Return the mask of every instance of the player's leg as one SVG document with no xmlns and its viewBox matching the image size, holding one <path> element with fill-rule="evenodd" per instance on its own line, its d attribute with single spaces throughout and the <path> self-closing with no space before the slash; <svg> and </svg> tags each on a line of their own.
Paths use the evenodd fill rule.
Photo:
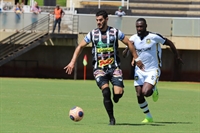
<svg viewBox="0 0 200 133">
<path fill-rule="evenodd" d="M 148 102 L 146 101 L 144 93 L 142 89 L 143 89 L 143 85 L 145 84 L 144 82 L 146 77 L 145 72 L 140 70 L 140 69 L 136 67 L 135 70 L 134 80 L 134 84 L 136 92 L 137 97 L 137 101 L 140 108 L 145 115 L 145 120 L 142 121 L 142 123 L 145 123 L 153 121 L 152 118 L 148 105 Z M 147 120 L 149 121 L 146 121 Z"/>
<path fill-rule="evenodd" d="M 157 90 L 156 85 L 159 79 L 160 73 L 160 69 L 156 69 L 148 72 L 146 72 L 146 77 L 145 82 L 142 89 L 143 93 L 146 97 L 152 96 L 154 102 L 156 102 L 158 100 L 159 96 L 158 89 Z"/>
<path fill-rule="evenodd" d="M 103 99 L 103 103 L 105 108 L 110 120 L 110 124 L 109 122 L 110 125 L 115 125 L 115 121 L 113 108 L 113 104 L 111 98 L 111 92 L 109 86 L 109 80 L 106 75 L 106 73 L 102 70 L 95 70 L 93 74 L 94 74 L 95 79 L 98 86 L 102 91 Z"/>
<path fill-rule="evenodd" d="M 149 83 L 145 82 L 142 89 L 142 93 L 145 94 L 143 95 L 147 97 L 152 96 L 153 101 L 156 102 L 158 100 L 159 96 L 158 90 L 155 83 L 154 85 L 153 85 Z"/>
<path fill-rule="evenodd" d="M 154 85 L 151 84 L 147 82 L 144 82 L 142 89 L 142 92 L 141 93 L 146 97 L 148 97 L 152 95 L 153 93 L 153 91 Z"/>
<path fill-rule="evenodd" d="M 108 84 L 106 84 L 108 83 L 104 84 L 101 88 L 103 96 L 103 103 L 109 117 L 110 121 L 109 125 L 115 125 L 115 121 L 113 108 L 113 104 L 111 98 L 111 92 Z"/>
<path fill-rule="evenodd" d="M 145 77 L 144 80 L 143 86 L 141 88 L 141 92 L 140 92 L 143 97 L 148 97 L 152 95 L 156 84 L 158 80 L 159 74 L 157 70 L 152 70 L 154 71 L 144 72 L 141 74 Z M 144 102 L 140 101 L 141 103 L 140 104 L 140 108 L 143 109 L 143 113 L 144 112 L 146 116 L 144 120 L 143 119 L 142 123 L 146 123 L 153 122 L 153 120 L 152 116 L 148 107 L 148 104 L 146 100 L 144 101 L 142 101 Z"/>
<path fill-rule="evenodd" d="M 145 119 L 141 122 L 144 123 L 153 122 L 153 119 L 148 106 L 148 102 L 146 100 L 144 95 L 142 91 L 143 86 L 135 86 L 137 97 L 138 103 L 140 108 L 143 112 L 145 115 Z"/>
<path fill-rule="evenodd" d="M 123 76 L 122 71 L 122 70 L 118 68 L 114 69 L 110 76 L 111 76 L 111 82 L 113 86 L 113 100 L 116 104 L 123 95 L 124 91 L 123 87 L 124 89 L 123 79 L 122 74 Z"/>
</svg>

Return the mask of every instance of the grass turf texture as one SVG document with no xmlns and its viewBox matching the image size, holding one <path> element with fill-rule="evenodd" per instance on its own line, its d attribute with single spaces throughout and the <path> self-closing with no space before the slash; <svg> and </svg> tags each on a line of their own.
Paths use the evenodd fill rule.
<svg viewBox="0 0 200 133">
<path fill-rule="evenodd" d="M 200 83 L 172 82 L 159 82 L 158 86 L 160 97 L 156 103 L 152 101 L 151 97 L 147 99 L 155 122 L 151 124 L 146 125 L 139 123 L 145 118 L 136 101 L 135 91 L 133 88 L 133 81 L 125 81 L 125 92 L 123 97 L 118 104 L 114 104 L 116 121 L 117 125 L 113 126 L 108 126 L 108 117 L 103 106 L 101 91 L 97 87 L 95 81 L 71 80 L 47 79 L 37 79 L 15 78 L 0 78 L 0 133 L 58 133 L 133 133 L 131 132 L 140 133 L 200 133 Z M 79 122 L 73 122 L 68 115 L 70 108 L 76 105 L 82 107 L 84 111 L 84 118 Z"/>
<path fill-rule="evenodd" d="M 66 0 L 56 0 L 56 4 L 60 4 L 58 5 L 65 7 L 66 5 Z M 35 0 L 38 4 L 39 6 L 43 6 L 44 4 L 44 0 Z M 28 5 L 30 2 L 30 0 L 28 0 Z"/>
</svg>

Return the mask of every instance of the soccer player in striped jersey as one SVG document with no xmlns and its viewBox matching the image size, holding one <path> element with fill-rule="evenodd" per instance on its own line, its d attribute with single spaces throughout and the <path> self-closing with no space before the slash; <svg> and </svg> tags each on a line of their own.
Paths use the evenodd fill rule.
<svg viewBox="0 0 200 133">
<path fill-rule="evenodd" d="M 142 123 L 146 123 L 153 122 L 153 118 L 148 107 L 148 104 L 145 98 L 146 97 L 152 96 L 154 103 L 158 100 L 159 95 L 158 94 L 158 90 L 156 87 L 156 85 L 159 79 L 161 72 L 160 67 L 161 69 L 161 52 L 162 52 L 160 44 L 167 45 L 169 46 L 175 55 L 175 56 L 179 62 L 183 63 L 174 44 L 169 40 L 158 34 L 147 31 L 147 24 L 145 19 L 143 18 L 139 18 L 136 22 L 136 26 L 137 34 L 132 35 L 129 40 L 131 41 L 135 48 L 139 57 L 134 60 L 136 61 L 140 60 L 142 61 L 144 65 L 144 69 L 143 70 L 139 69 L 136 65 L 135 69 L 134 80 L 134 85 L 136 90 L 137 98 L 138 103 L 143 112 L 146 116 Z M 128 54 L 128 48 L 126 48 L 122 53 L 125 58 Z"/>
<path fill-rule="evenodd" d="M 93 74 L 97 84 L 100 89 L 101 89 L 103 97 L 103 103 L 108 115 L 110 120 L 109 125 L 115 125 L 115 120 L 113 108 L 113 103 L 111 99 L 111 91 L 109 85 L 109 81 L 112 84 L 113 100 L 116 104 L 122 96 L 124 92 L 123 76 L 122 71 L 120 68 L 120 59 L 118 55 L 118 40 L 122 41 L 125 45 L 127 45 L 132 54 L 133 57 L 132 66 L 134 62 L 134 58 L 137 58 L 138 56 L 132 44 L 127 37 L 125 37 L 124 33 L 117 29 L 113 27 L 111 27 L 107 25 L 108 19 L 108 15 L 106 11 L 102 10 L 101 10 L 96 13 L 96 17 L 97 27 L 99 28 L 94 29 L 85 36 L 85 37 L 76 48 L 72 58 L 70 62 L 64 69 L 66 69 L 66 73 L 71 74 L 73 70 L 74 66 L 79 54 L 80 54 L 84 47 L 88 45 L 90 43 L 92 43 L 92 54 L 93 58 L 92 62 L 93 66 Z M 141 61 L 137 61 L 136 64 L 138 67 L 142 69 L 144 65 Z"/>
</svg>

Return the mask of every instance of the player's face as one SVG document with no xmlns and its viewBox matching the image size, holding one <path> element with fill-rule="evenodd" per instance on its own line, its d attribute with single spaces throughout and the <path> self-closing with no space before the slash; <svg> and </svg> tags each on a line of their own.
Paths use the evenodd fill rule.
<svg viewBox="0 0 200 133">
<path fill-rule="evenodd" d="M 96 20 L 98 28 L 101 30 L 103 30 L 107 28 L 107 22 L 108 18 L 104 19 L 103 16 L 96 16 Z"/>
<path fill-rule="evenodd" d="M 142 21 L 137 21 L 136 24 L 136 28 L 138 36 L 139 35 L 143 35 L 146 31 L 146 24 Z"/>
</svg>

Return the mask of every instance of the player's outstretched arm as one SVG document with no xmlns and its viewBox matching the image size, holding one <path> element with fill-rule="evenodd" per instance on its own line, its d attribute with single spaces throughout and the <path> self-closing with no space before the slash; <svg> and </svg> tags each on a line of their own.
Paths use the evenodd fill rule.
<svg viewBox="0 0 200 133">
<path fill-rule="evenodd" d="M 124 37 L 124 39 L 122 41 L 124 44 L 128 46 L 130 52 L 132 53 L 133 59 L 131 63 L 132 66 L 134 66 L 134 62 L 136 62 L 136 65 L 142 70 L 144 70 L 144 65 L 138 57 L 137 52 L 136 54 L 136 50 L 132 42 L 131 43 L 127 37 Z"/>
<path fill-rule="evenodd" d="M 168 45 L 174 54 L 175 56 L 179 63 L 180 62 L 182 65 L 183 63 L 183 62 L 179 55 L 179 54 L 174 44 L 171 40 L 167 39 L 166 38 L 165 45 Z"/>
<path fill-rule="evenodd" d="M 71 74 L 73 72 L 74 66 L 76 62 L 78 57 L 82 51 L 83 49 L 87 44 L 85 41 L 86 40 L 82 40 L 80 44 L 77 46 L 75 50 L 72 58 L 69 64 L 63 68 L 65 69 L 67 74 Z"/>
</svg>

